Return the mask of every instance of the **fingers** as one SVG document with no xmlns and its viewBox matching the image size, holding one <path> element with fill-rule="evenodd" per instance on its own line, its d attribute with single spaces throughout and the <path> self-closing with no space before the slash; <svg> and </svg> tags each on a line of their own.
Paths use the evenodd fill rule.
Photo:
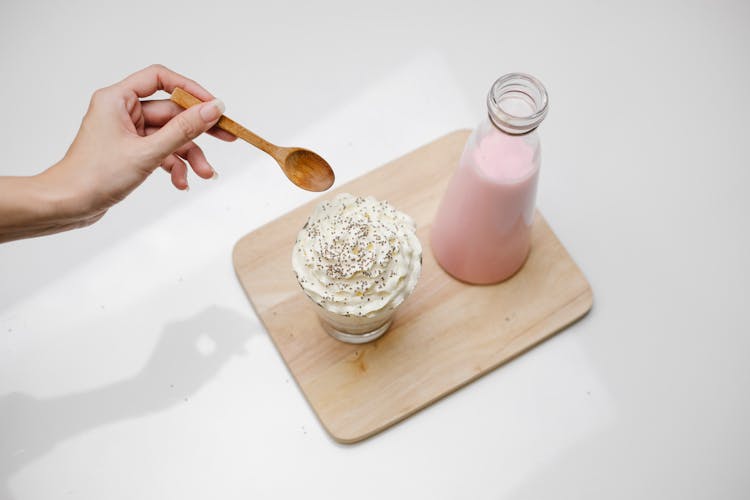
<svg viewBox="0 0 750 500">
<path fill-rule="evenodd" d="M 194 172 L 203 179 L 213 179 L 218 177 L 218 173 L 213 168 L 208 161 L 203 151 L 197 144 L 190 142 L 165 158 L 161 165 L 163 169 L 172 175 L 172 183 L 180 190 L 186 189 L 189 184 L 187 180 L 187 168 L 184 161 L 187 161 Z M 158 129 L 151 127 L 146 128 L 146 135 L 152 134 Z M 177 166 L 177 172 L 173 171 Z"/>
<path fill-rule="evenodd" d="M 213 95 L 196 82 L 161 65 L 155 64 L 130 75 L 118 84 L 132 91 L 139 97 L 148 97 L 158 90 L 162 90 L 171 93 L 175 87 L 180 87 L 194 95 L 203 101 L 211 101 L 215 99 Z M 163 125 L 183 110 L 179 106 L 169 101 L 146 101 L 150 102 L 165 102 L 172 105 L 160 104 L 155 107 L 154 111 L 161 120 L 157 125 Z M 222 140 L 230 142 L 236 140 L 236 136 L 217 128 L 210 128 L 208 133 Z M 150 124 L 148 116 L 145 121 Z"/>
<path fill-rule="evenodd" d="M 209 130 L 218 120 L 224 110 L 224 104 L 217 99 L 194 106 L 179 113 L 172 118 L 158 130 L 144 139 L 148 142 L 150 150 L 155 158 L 163 158 L 187 144 L 200 134 Z"/>
<path fill-rule="evenodd" d="M 134 73 L 122 80 L 120 84 L 133 91 L 140 97 L 146 97 L 151 95 L 158 90 L 163 90 L 171 93 L 175 87 L 180 87 L 204 101 L 214 100 L 214 96 L 196 82 L 161 65 L 155 64 Z"/>
<path fill-rule="evenodd" d="M 218 128 L 214 126 L 206 132 L 218 139 L 228 142 L 236 141 L 237 137 L 226 131 Z"/>
<path fill-rule="evenodd" d="M 187 167 L 184 161 L 175 155 L 170 153 L 162 162 L 162 167 L 171 174 L 171 179 L 174 186 L 180 190 L 185 190 L 189 189 L 187 178 Z"/>
<path fill-rule="evenodd" d="M 166 124 L 170 120 L 183 111 L 183 108 L 170 100 L 150 100 L 141 102 L 142 113 L 147 127 L 160 127 Z M 236 140 L 236 137 L 230 133 L 215 127 L 213 127 L 206 132 L 219 139 L 229 142 Z"/>
<path fill-rule="evenodd" d="M 144 119 L 147 126 L 160 127 L 164 125 L 176 115 L 183 111 L 183 108 L 170 100 L 166 99 L 167 100 L 153 100 L 141 101 L 141 108 Z"/>
<path fill-rule="evenodd" d="M 207 160 L 201 148 L 194 143 L 190 143 L 176 152 L 177 154 L 188 162 L 195 173 L 202 178 L 207 179 L 213 178 L 216 174 L 214 170 Z"/>
</svg>

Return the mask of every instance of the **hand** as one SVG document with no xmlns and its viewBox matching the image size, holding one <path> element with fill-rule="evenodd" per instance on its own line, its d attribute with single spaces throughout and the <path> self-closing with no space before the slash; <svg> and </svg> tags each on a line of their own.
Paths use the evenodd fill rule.
<svg viewBox="0 0 750 500">
<path fill-rule="evenodd" d="M 121 82 L 95 92 L 78 134 L 62 162 L 48 170 L 50 177 L 57 177 L 60 182 L 77 187 L 76 196 L 87 205 L 86 212 L 100 212 L 120 201 L 139 185 L 159 166 L 171 173 L 172 183 L 179 189 L 188 189 L 186 160 L 198 176 L 207 179 L 214 176 L 214 170 L 208 163 L 202 151 L 192 140 L 215 125 L 224 110 L 223 104 L 195 82 L 159 65 L 154 65 L 131 75 Z M 169 100 L 140 101 L 159 90 L 171 92 L 178 86 L 209 102 L 184 110 Z M 234 136 L 217 129 L 211 134 L 226 140 L 233 140 Z"/>
<path fill-rule="evenodd" d="M 171 174 L 172 183 L 179 189 L 188 190 L 186 161 L 200 178 L 209 179 L 216 175 L 203 152 L 192 140 L 205 131 L 228 142 L 236 138 L 230 134 L 213 128 L 223 112 L 225 106 L 197 83 L 160 65 L 153 65 L 131 75 L 120 82 L 95 92 L 77 135 L 63 159 L 39 175 L 28 178 L 0 177 L 0 192 L 6 197 L 0 203 L 0 241 L 51 233 L 88 225 L 100 219 L 112 205 L 122 200 L 148 177 L 159 165 Z M 172 92 L 175 87 L 181 87 L 206 102 L 185 110 L 169 100 L 140 100 L 160 90 Z"/>
</svg>

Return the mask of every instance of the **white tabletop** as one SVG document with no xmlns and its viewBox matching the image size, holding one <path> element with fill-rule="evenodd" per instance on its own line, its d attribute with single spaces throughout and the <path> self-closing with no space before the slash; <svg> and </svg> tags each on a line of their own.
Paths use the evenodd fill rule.
<svg viewBox="0 0 750 500">
<path fill-rule="evenodd" d="M 156 61 L 197 79 L 227 103 L 227 113 L 277 143 L 310 147 L 329 159 L 343 183 L 454 129 L 474 126 L 482 117 L 485 93 L 496 76 L 522 70 L 541 78 L 550 92 L 551 110 L 541 129 L 544 154 L 537 205 L 593 285 L 595 306 L 586 318 L 540 346 L 379 435 L 357 445 L 338 445 L 322 429 L 240 288 L 231 264 L 232 245 L 245 234 L 315 196 L 292 187 L 269 158 L 245 145 L 199 139 L 221 176 L 216 182 L 191 179 L 191 192 L 177 192 L 161 170 L 92 228 L 0 245 L 0 499 L 406 498 L 445 499 L 745 498 L 750 488 L 750 389 L 748 309 L 750 272 L 748 134 L 750 63 L 750 5 L 746 2 L 570 4 L 387 2 L 182 2 L 166 8 L 150 2 L 11 2 L 0 3 L 1 175 L 32 175 L 58 160 L 73 137 L 92 91 Z"/>
</svg>

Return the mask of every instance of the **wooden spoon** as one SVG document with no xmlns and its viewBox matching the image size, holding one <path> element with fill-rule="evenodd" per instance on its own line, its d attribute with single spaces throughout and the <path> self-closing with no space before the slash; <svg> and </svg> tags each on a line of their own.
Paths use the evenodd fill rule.
<svg viewBox="0 0 750 500">
<path fill-rule="evenodd" d="M 279 147 L 265 140 L 224 115 L 222 115 L 216 126 L 242 139 L 265 152 L 276 160 L 287 177 L 297 186 L 308 191 L 325 191 L 333 185 L 335 178 L 333 170 L 325 160 L 314 152 L 302 148 L 292 147 Z M 180 88 L 175 88 L 170 99 L 185 109 L 201 103 L 202 101 L 188 92 Z"/>
</svg>

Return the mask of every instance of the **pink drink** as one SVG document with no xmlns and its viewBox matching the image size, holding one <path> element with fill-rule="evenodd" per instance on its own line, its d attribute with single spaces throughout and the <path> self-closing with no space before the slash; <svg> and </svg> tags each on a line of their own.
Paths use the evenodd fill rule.
<svg viewBox="0 0 750 500">
<path fill-rule="evenodd" d="M 538 135 L 535 129 L 519 135 L 507 133 L 497 127 L 490 107 L 492 121 L 486 120 L 471 135 L 465 147 L 458 167 L 449 185 L 436 215 L 431 234 L 431 245 L 437 261 L 448 273 L 465 282 L 476 284 L 497 283 L 510 277 L 522 266 L 530 251 L 530 231 L 534 213 L 536 192 L 540 162 L 540 152 Z M 507 109 L 512 109 L 516 116 L 530 116 L 534 114 L 533 102 L 524 107 L 523 100 L 512 103 L 499 100 Z"/>
</svg>

